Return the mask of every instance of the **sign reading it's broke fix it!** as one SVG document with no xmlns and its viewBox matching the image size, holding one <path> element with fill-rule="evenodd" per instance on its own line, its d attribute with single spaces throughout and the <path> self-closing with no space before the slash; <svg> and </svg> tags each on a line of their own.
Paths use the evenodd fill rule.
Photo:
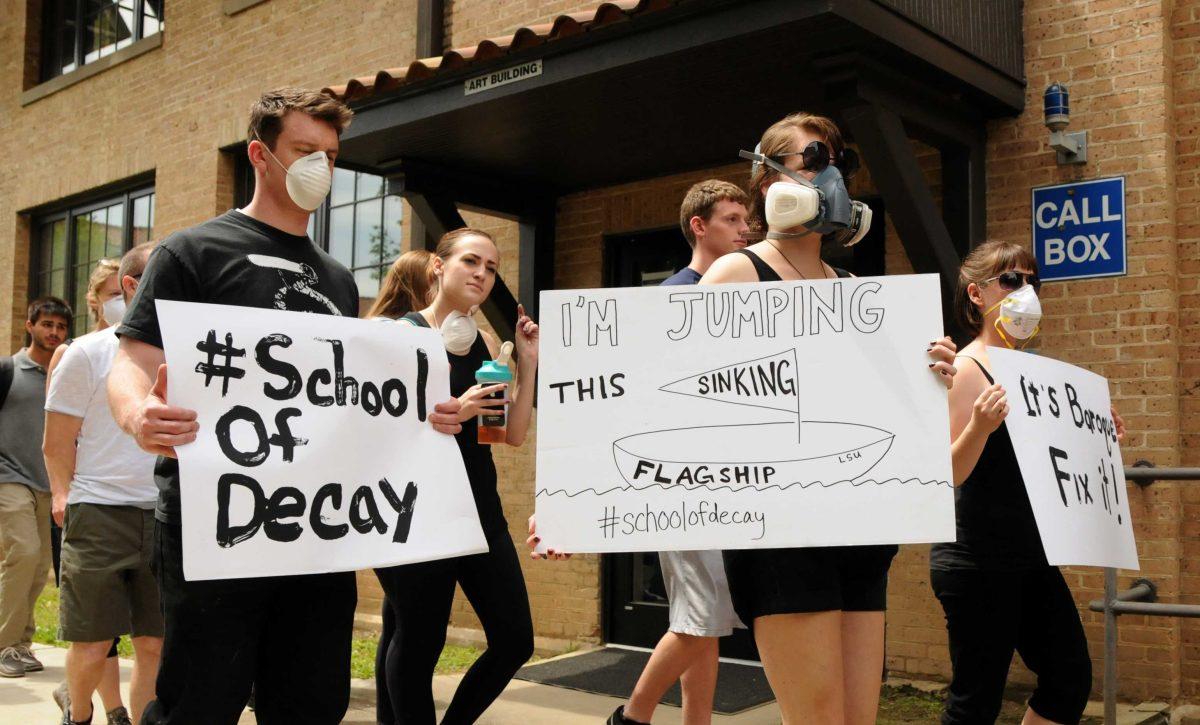
<svg viewBox="0 0 1200 725">
<path fill-rule="evenodd" d="M 1123 176 L 1032 189 L 1032 241 L 1042 280 L 1063 280 L 1122 275 L 1126 274 L 1126 244 L 1125 185 Z"/>
</svg>

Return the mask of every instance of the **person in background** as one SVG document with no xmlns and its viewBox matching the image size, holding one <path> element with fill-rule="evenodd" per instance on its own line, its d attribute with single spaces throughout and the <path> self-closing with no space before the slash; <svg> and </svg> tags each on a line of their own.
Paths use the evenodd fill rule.
<svg viewBox="0 0 1200 725">
<path fill-rule="evenodd" d="M 121 322 L 125 304 L 132 296 L 154 244 L 145 243 L 125 254 L 114 277 L 121 281 L 122 297 L 106 299 L 97 317 L 100 329 L 79 338 L 67 347 L 49 381 L 43 449 L 52 492 L 52 515 L 64 528 L 59 619 L 61 638 L 71 643 L 65 660 L 69 696 L 63 715 L 63 725 L 92 722 L 91 696 L 103 679 L 112 675 L 117 662 L 110 656 L 114 639 L 132 633 L 134 660 L 130 697 L 133 720 L 138 720 L 153 691 L 164 627 L 156 584 L 150 566 L 153 514 L 157 491 L 153 478 L 154 457 L 144 452 L 118 428 L 108 407 L 106 381 L 119 342 L 111 325 Z M 130 725 L 130 715 L 120 703 L 118 682 L 116 706 L 105 701 L 108 725 Z"/>
<path fill-rule="evenodd" d="M 125 302 L 120 285 L 119 260 L 101 258 L 89 276 L 86 300 L 90 316 L 93 322 L 92 332 L 108 329 L 119 322 L 118 310 L 123 311 Z M 127 717 L 120 689 L 118 651 L 119 637 L 114 637 L 108 652 L 100 682 L 95 689 L 99 694 L 110 722 L 120 722 L 120 717 Z M 61 587 L 61 565 L 62 515 L 65 510 L 65 499 L 55 515 L 52 489 L 52 509 L 51 532 L 53 566 L 56 583 Z M 72 341 L 67 340 L 55 350 L 47 370 L 46 386 L 48 395 L 56 370 Z M 69 707 L 70 695 L 65 679 L 51 695 L 63 712 Z M 53 476 L 50 483 L 53 490 Z"/>
<path fill-rule="evenodd" d="M 367 314 L 367 319 L 397 320 L 412 311 L 428 306 L 433 300 L 433 293 L 435 289 L 434 254 L 424 249 L 405 252 L 394 261 L 384 278 L 378 296 Z M 388 652 L 395 633 L 395 614 L 385 597 L 382 607 L 380 636 L 378 641 L 375 665 L 376 697 L 376 717 L 378 725 L 393 725 L 395 720 L 387 687 L 386 666 Z"/>
<path fill-rule="evenodd" d="M 719 638 L 731 634 L 734 627 L 744 627 L 732 608 L 721 551 L 665 551 L 658 554 L 669 602 L 669 627 L 657 644 L 628 701 L 613 712 L 608 721 L 609 725 L 638 725 L 650 723 L 657 704 L 675 681 L 680 680 L 684 725 L 706 725 L 710 724 L 719 664 Z M 696 284 L 718 258 L 747 246 L 749 197 L 733 183 L 708 179 L 690 187 L 680 207 L 680 227 L 693 252 L 689 265 L 663 282 L 663 286 Z"/>
<path fill-rule="evenodd" d="M 51 502 L 49 483 L 41 450 L 44 422 L 46 369 L 56 348 L 68 337 L 73 314 L 64 301 L 54 297 L 42 297 L 29 304 L 25 329 L 31 340 L 30 345 L 9 358 L 0 359 L 0 536 L 0 676 L 14 678 L 45 669 L 30 649 L 35 631 L 34 606 L 45 584 L 52 562 L 50 534 Z"/>
<path fill-rule="evenodd" d="M 476 722 L 533 653 L 533 629 L 526 587 L 501 504 L 491 446 L 479 443 L 477 417 L 509 402 L 504 444 L 520 447 L 528 432 L 536 389 L 539 329 L 519 305 L 514 329 L 517 370 L 513 385 L 477 385 L 474 375 L 484 361 L 495 359 L 501 346 L 494 337 L 478 329 L 471 315 L 490 295 L 497 277 L 500 253 L 492 237 L 479 229 L 462 228 L 443 235 L 436 248 L 437 292 L 432 304 L 403 316 L 401 323 L 441 330 L 447 350 L 451 394 L 459 396 L 461 432 L 456 437 L 488 547 L 485 553 L 375 570 L 396 616 L 396 629 L 386 657 L 387 689 L 398 725 L 433 725 L 436 715 L 432 689 L 433 672 L 445 642 L 456 584 L 460 585 L 482 623 L 489 646 L 465 674 L 446 710 L 442 725 L 457 725 Z"/>
<path fill-rule="evenodd" d="M 1024 725 L 1078 724 L 1091 689 L 1092 674 L 1086 639 L 1074 599 L 1059 569 L 1048 564 L 1005 420 L 1009 411 L 1007 393 L 991 376 L 988 347 L 1023 347 L 1035 333 L 1040 316 L 1038 267 L 1033 254 L 1023 245 L 995 240 L 976 247 L 961 264 L 953 308 L 961 327 L 974 338 L 958 355 L 963 362 L 949 397 L 957 540 L 931 546 L 930 585 L 943 608 L 948 629 L 952 676 L 942 724 L 952 725 L 994 722 L 998 716 L 1014 650 L 1038 679 L 1023 720 Z M 1118 441 L 1125 437 L 1124 421 L 1113 411 Z"/>
</svg>

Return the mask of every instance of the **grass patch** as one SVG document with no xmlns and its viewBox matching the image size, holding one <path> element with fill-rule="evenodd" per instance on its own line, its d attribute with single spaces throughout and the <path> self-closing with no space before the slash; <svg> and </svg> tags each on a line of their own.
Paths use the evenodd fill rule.
<svg viewBox="0 0 1200 725">
<path fill-rule="evenodd" d="M 352 643 L 351 672 L 352 679 L 371 679 L 375 677 L 375 659 L 378 641 L 378 636 L 355 636 Z M 434 674 L 450 674 L 466 671 L 483 652 L 473 647 L 447 644 L 441 653 Z"/>
<path fill-rule="evenodd" d="M 59 614 L 59 590 L 53 583 L 49 583 L 40 595 L 35 608 L 35 642 L 65 648 L 69 646 L 69 642 L 58 639 Z M 352 641 L 351 658 L 351 677 L 359 679 L 372 679 L 375 674 L 375 658 L 378 636 L 355 636 Z M 437 674 L 449 674 L 466 670 L 482 654 L 479 649 L 448 644 L 442 652 L 435 670 Z M 118 645 L 118 655 L 125 658 L 133 658 L 132 645 L 128 636 L 123 636 Z"/>
<path fill-rule="evenodd" d="M 898 725 L 912 723 L 939 723 L 945 700 L 945 693 L 929 693 L 908 685 L 898 687 L 886 686 L 882 688 L 880 705 L 877 725 Z M 1022 721 L 1026 708 L 1025 703 L 1006 699 L 996 722 L 997 725 L 1019 725 Z M 1085 717 L 1081 721 L 1081 725 L 1102 725 L 1103 720 Z"/>
</svg>

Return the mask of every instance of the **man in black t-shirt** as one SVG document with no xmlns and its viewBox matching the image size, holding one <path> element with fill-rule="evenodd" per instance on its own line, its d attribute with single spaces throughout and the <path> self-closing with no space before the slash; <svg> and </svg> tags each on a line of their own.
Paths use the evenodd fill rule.
<svg viewBox="0 0 1200 725">
<path fill-rule="evenodd" d="M 194 441 L 199 426 L 195 412 L 169 405 L 166 400 L 166 366 L 154 300 L 161 299 L 266 308 L 357 317 L 358 289 L 350 272 L 306 237 L 308 218 L 328 193 L 342 129 L 350 122 L 351 110 L 331 96 L 315 91 L 284 89 L 265 93 L 251 110 L 247 153 L 255 172 L 255 192 L 251 204 L 167 237 L 153 254 L 118 332 L 122 342 L 107 385 L 115 420 L 146 450 L 159 455 L 154 474 L 160 492 L 157 505 L 154 564 L 167 626 L 155 696 L 142 723 L 236 724 L 253 685 L 258 723 L 339 724 L 348 704 L 350 647 L 356 592 L 354 573 L 198 581 L 184 580 L 178 466 L 173 447 Z M 451 434 L 458 432 L 456 400 L 440 404 L 429 418 L 437 430 Z"/>
</svg>

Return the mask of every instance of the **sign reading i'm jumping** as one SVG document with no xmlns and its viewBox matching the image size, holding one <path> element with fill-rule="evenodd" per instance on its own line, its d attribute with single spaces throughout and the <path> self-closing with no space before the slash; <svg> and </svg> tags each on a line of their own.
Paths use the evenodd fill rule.
<svg viewBox="0 0 1200 725">
<path fill-rule="evenodd" d="M 1032 238 L 1041 280 L 1062 280 L 1121 275 L 1126 273 L 1125 185 L 1123 176 L 1036 188 L 1032 189 Z"/>
<path fill-rule="evenodd" d="M 954 503 L 945 387 L 929 369 L 928 342 L 942 337 L 940 297 L 934 274 L 788 282 L 543 292 L 536 503 L 538 533 L 543 546 L 576 553 L 937 542 L 954 538 Z"/>
</svg>

